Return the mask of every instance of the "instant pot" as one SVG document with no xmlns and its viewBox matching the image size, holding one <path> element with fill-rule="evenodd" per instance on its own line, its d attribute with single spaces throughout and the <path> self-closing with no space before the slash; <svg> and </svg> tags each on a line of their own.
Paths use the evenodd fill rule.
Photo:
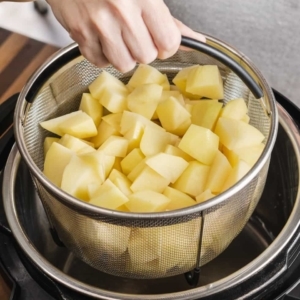
<svg viewBox="0 0 300 300">
<path fill-rule="evenodd" d="M 194 286 L 189 284 L 183 274 L 158 279 L 138 279 L 116 276 L 102 272 L 85 263 L 62 245 L 49 223 L 43 206 L 36 191 L 35 184 L 32 180 L 27 166 L 14 143 L 12 124 L 12 117 L 17 96 L 8 99 L 0 109 L 1 134 L 0 155 L 2 197 L 0 211 L 0 255 L 2 275 L 11 291 L 11 299 L 157 299 L 300 299 L 300 274 L 298 270 L 300 263 L 300 197 L 299 193 L 300 167 L 300 137 L 299 133 L 300 111 L 293 103 L 274 90 L 279 119 L 279 125 L 277 137 L 272 153 L 266 183 L 260 200 L 249 220 L 242 230 L 225 251 L 211 261 L 201 267 L 199 282 Z"/>
</svg>

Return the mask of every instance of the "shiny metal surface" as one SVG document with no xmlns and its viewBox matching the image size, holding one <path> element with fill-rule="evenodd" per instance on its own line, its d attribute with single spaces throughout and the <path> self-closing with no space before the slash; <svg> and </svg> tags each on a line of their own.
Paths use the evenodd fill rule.
<svg viewBox="0 0 300 300">
<path fill-rule="evenodd" d="M 170 81 L 180 69 L 193 64 L 218 64 L 224 83 L 224 102 L 237 98 L 243 97 L 247 104 L 251 124 L 265 135 L 265 149 L 254 167 L 235 185 L 223 193 L 205 202 L 186 208 L 160 213 L 127 213 L 101 208 L 76 199 L 52 184 L 42 173 L 44 160 L 43 144 L 44 138 L 50 134 L 40 127 L 39 122 L 77 110 L 82 93 L 87 91 L 88 85 L 103 71 L 81 58 L 75 44 L 61 51 L 37 71 L 21 93 L 16 109 L 15 120 L 16 139 L 20 153 L 31 172 L 35 184 L 48 216 L 60 239 L 75 255 L 95 268 L 110 274 L 140 279 L 168 277 L 184 273 L 206 264 L 224 251 L 245 225 L 256 206 L 263 190 L 268 170 L 270 157 L 277 133 L 277 111 L 272 91 L 258 69 L 240 53 L 229 46 L 208 36 L 209 49 L 213 52 L 185 51 L 179 50 L 175 55 L 165 60 L 155 60 L 151 65 L 167 75 Z M 251 82 L 256 82 L 263 91 L 263 99 L 256 99 L 247 86 L 230 68 L 230 64 L 218 60 L 213 53 L 218 51 L 236 66 L 243 66 L 252 75 Z M 124 74 L 109 66 L 105 70 L 126 83 L 134 71 Z M 150 261 L 144 262 L 139 256 L 149 248 L 153 248 Z M 232 54 L 234 60 L 229 59 L 224 54 Z M 144 245 L 149 241 L 149 247 Z M 269 113 L 265 113 L 266 108 Z M 202 229 L 200 224 L 204 224 Z"/>
<path fill-rule="evenodd" d="M 202 268 L 202 273 L 199 285 L 195 288 L 189 287 L 182 276 L 177 276 L 163 279 L 149 280 L 138 280 L 116 277 L 97 271 L 74 257 L 67 249 L 58 247 L 53 241 L 49 232 L 49 227 L 42 207 L 28 174 L 28 170 L 24 163 L 20 163 L 20 157 L 15 146 L 11 154 L 5 170 L 5 175 L 3 188 L 6 214 L 11 228 L 19 244 L 32 261 L 51 277 L 69 287 L 84 294 L 100 299 L 196 299 L 212 295 L 217 295 L 223 291 L 238 285 L 257 273 L 274 258 L 289 241 L 299 226 L 300 207 L 299 192 L 300 139 L 298 131 L 293 122 L 283 109 L 279 106 L 280 120 L 280 125 L 279 135 L 272 156 L 269 175 L 264 193 L 251 220 L 246 226 L 242 232 L 222 254 Z M 283 273 L 286 267 L 285 265 L 279 269 L 277 273 Z"/>
</svg>

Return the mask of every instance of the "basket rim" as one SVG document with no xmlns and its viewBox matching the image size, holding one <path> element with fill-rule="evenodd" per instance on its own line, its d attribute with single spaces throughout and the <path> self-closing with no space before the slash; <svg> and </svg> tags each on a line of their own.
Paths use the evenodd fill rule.
<svg viewBox="0 0 300 300">
<path fill-rule="evenodd" d="M 189 207 L 165 212 L 143 213 L 122 212 L 103 208 L 88 203 L 78 199 L 65 192 L 50 182 L 36 165 L 27 150 L 23 135 L 24 131 L 23 124 L 26 112 L 30 109 L 30 101 L 34 98 L 35 94 L 49 78 L 45 74 L 53 73 L 66 65 L 81 56 L 78 45 L 74 43 L 56 52 L 33 74 L 20 93 L 17 103 L 14 116 L 14 129 L 16 141 L 20 153 L 31 173 L 43 186 L 48 192 L 62 203 L 71 208 L 85 215 L 96 218 L 98 216 L 122 219 L 140 219 L 138 220 L 167 219 L 177 217 L 182 217 L 191 214 L 196 214 L 206 210 L 225 201 L 244 188 L 260 171 L 268 161 L 274 146 L 277 135 L 278 127 L 278 113 L 273 93 L 269 85 L 257 67 L 242 53 L 226 43 L 215 38 L 205 34 L 208 44 L 215 46 L 220 50 L 226 51 L 226 53 L 231 55 L 233 59 L 242 64 L 252 71 L 258 79 L 259 83 L 263 90 L 265 99 L 267 97 L 271 112 L 270 119 L 270 131 L 263 151 L 260 157 L 256 163 L 246 175 L 242 179 L 229 189 L 213 198 L 202 203 L 199 203 Z"/>
</svg>

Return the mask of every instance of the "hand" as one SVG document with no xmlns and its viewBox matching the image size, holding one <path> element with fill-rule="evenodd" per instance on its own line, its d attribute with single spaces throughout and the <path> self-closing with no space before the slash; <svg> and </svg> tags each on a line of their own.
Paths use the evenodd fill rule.
<svg viewBox="0 0 300 300">
<path fill-rule="evenodd" d="M 100 67 L 104 67 L 110 63 L 116 68 L 122 72 L 126 72 L 134 68 L 137 62 L 147 64 L 158 58 L 163 59 L 170 57 L 177 51 L 180 45 L 181 35 L 185 35 L 205 42 L 205 37 L 195 32 L 177 20 L 173 18 L 163 0 L 47 0 L 52 9 L 55 16 L 62 25 L 69 33 L 72 39 L 78 43 L 81 53 L 92 63 Z"/>
</svg>

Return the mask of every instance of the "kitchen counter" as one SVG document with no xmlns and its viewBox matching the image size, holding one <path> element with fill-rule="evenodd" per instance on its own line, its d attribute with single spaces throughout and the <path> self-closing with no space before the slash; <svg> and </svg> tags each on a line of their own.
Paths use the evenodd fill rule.
<svg viewBox="0 0 300 300">
<path fill-rule="evenodd" d="M 0 28 L 0 104 L 14 94 L 20 92 L 25 83 L 37 68 L 51 55 L 58 50 L 58 48 L 29 38 L 19 34 L 8 31 L 4 29 Z M 3 300 L 9 299 L 11 290 L 10 286 L 4 280 L 4 274 L 0 271 L 0 299 Z M 0 263 L 0 268 L 1 270 L 1 261 Z"/>
</svg>

